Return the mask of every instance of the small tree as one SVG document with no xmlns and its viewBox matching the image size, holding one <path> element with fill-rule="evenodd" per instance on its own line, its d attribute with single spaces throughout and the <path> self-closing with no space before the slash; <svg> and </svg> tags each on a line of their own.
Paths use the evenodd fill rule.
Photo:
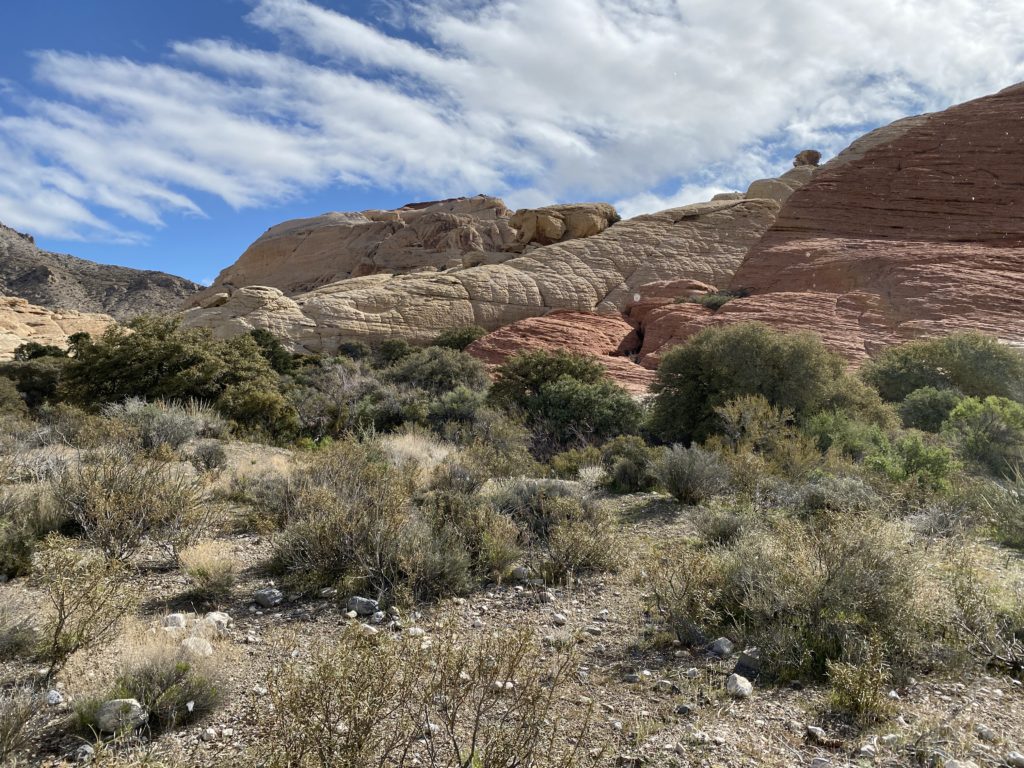
<svg viewBox="0 0 1024 768">
<path fill-rule="evenodd" d="M 962 400 L 950 414 L 945 427 L 957 440 L 965 457 L 978 462 L 997 474 L 1009 474 L 1013 466 L 1024 462 L 1024 405 L 1001 397 L 990 396 L 982 400 L 972 397 Z"/>
<path fill-rule="evenodd" d="M 450 329 L 439 334 L 432 343 L 432 346 L 445 347 L 461 351 L 466 349 L 470 344 L 486 335 L 487 331 L 482 327 L 475 325 L 461 327 Z"/>
</svg>

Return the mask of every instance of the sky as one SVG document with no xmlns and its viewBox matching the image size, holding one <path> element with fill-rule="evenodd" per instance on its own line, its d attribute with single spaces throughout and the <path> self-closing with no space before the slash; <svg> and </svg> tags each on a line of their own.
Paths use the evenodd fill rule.
<svg viewBox="0 0 1024 768">
<path fill-rule="evenodd" d="M 1024 81 L 1024 2 L 1005 0 L 429 0 L 0 0 L 0 222 L 34 235 L 41 247 L 103 262 L 166 271 L 208 283 L 267 228 L 284 220 L 332 211 L 395 207 L 409 202 L 483 193 L 501 196 L 511 208 L 589 200 L 612 201 L 625 217 L 697 201 L 785 171 L 797 151 L 816 147 L 829 158 L 864 132 L 904 116 L 939 109 Z"/>
</svg>

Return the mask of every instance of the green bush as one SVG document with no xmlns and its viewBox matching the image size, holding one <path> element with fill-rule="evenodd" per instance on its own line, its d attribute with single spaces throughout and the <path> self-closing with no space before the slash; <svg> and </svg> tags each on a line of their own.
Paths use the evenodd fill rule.
<svg viewBox="0 0 1024 768">
<path fill-rule="evenodd" d="M 372 351 L 374 365 L 379 368 L 386 368 L 396 364 L 416 351 L 405 339 L 398 338 L 381 341 Z"/>
<path fill-rule="evenodd" d="M 67 357 L 68 353 L 66 349 L 53 345 L 46 345 L 35 342 L 27 342 L 17 347 L 14 351 L 14 361 L 24 362 L 45 357 Z"/>
<path fill-rule="evenodd" d="M 32 569 L 32 559 L 40 541 L 48 535 L 65 527 L 69 521 L 54 508 L 48 497 L 40 493 L 32 494 L 0 487 L 0 574 L 10 578 L 28 575 Z"/>
<path fill-rule="evenodd" d="M 933 387 L 924 387 L 910 393 L 899 406 L 899 413 L 904 427 L 938 434 L 949 415 L 965 396 L 953 389 L 937 389 Z"/>
<path fill-rule="evenodd" d="M 583 448 L 576 448 L 561 452 L 551 457 L 549 464 L 557 477 L 566 480 L 577 480 L 580 470 L 587 466 L 602 466 L 602 451 L 593 446 L 587 446 Z"/>
<path fill-rule="evenodd" d="M 452 390 L 441 395 L 429 404 L 427 412 L 427 419 L 436 427 L 441 426 L 449 422 L 456 422 L 462 424 L 471 424 L 476 421 L 486 401 L 486 395 L 483 391 L 474 390 L 464 385 L 460 384 Z"/>
<path fill-rule="evenodd" d="M 745 297 L 749 293 L 744 291 L 716 291 L 685 298 L 680 301 L 683 303 L 692 303 L 701 305 L 714 311 L 718 310 L 733 299 Z"/>
<path fill-rule="evenodd" d="M 450 329 L 443 332 L 436 337 L 432 343 L 433 346 L 449 348 L 461 351 L 480 338 L 486 335 L 487 331 L 483 327 L 473 325 Z"/>
<path fill-rule="evenodd" d="M 609 441 L 601 448 L 601 461 L 608 478 L 607 482 L 609 490 L 618 493 L 633 493 L 650 491 L 656 483 L 653 466 L 657 452 L 646 444 L 642 438 L 632 435 L 623 435 Z"/>
<path fill-rule="evenodd" d="M 608 379 L 589 384 L 566 376 L 541 386 L 538 396 L 527 413 L 542 434 L 544 441 L 559 448 L 574 443 L 603 442 L 619 435 L 634 433 L 638 430 L 642 414 L 641 406 L 629 393 Z"/>
<path fill-rule="evenodd" d="M 28 407 L 35 409 L 46 403 L 50 403 L 59 399 L 58 394 L 62 376 L 72 362 L 66 357 L 56 357 L 47 356 L 24 362 L 10 362 L 0 364 L 0 377 L 12 380 Z"/>
<path fill-rule="evenodd" d="M 368 358 L 372 355 L 372 351 L 368 345 L 359 341 L 349 341 L 338 344 L 337 354 L 345 358 L 349 358 L 353 360 L 362 360 Z"/>
<path fill-rule="evenodd" d="M 662 360 L 653 389 L 655 396 L 648 426 L 658 437 L 667 442 L 700 442 L 722 430 L 722 421 L 715 409 L 742 395 L 761 395 L 775 408 L 791 410 L 798 422 L 824 409 L 837 391 L 848 385 L 842 359 L 825 348 L 818 336 L 805 333 L 778 333 L 756 322 L 705 329 L 684 344 L 669 351 Z"/>
<path fill-rule="evenodd" d="M 280 440 L 288 440 L 296 436 L 300 428 L 299 414 L 286 397 L 278 390 L 274 384 L 255 381 L 246 381 L 227 386 L 216 402 L 216 408 L 225 418 L 230 420 L 254 436 Z"/>
<path fill-rule="evenodd" d="M 371 428 L 378 432 L 392 432 L 406 425 L 419 425 L 425 423 L 428 411 L 429 395 L 422 390 L 411 387 L 385 383 L 374 380 L 368 382 L 362 387 L 358 398 L 352 406 L 350 418 L 350 425 L 359 429 Z"/>
<path fill-rule="evenodd" d="M 13 415 L 19 417 L 27 415 L 28 411 L 24 398 L 14 383 L 10 379 L 0 376 L 0 414 L 9 415 Z"/>
<path fill-rule="evenodd" d="M 283 374 L 291 372 L 296 366 L 294 357 L 274 335 L 266 329 L 259 328 L 250 331 L 250 335 L 256 343 L 262 355 L 276 372 Z"/>
<path fill-rule="evenodd" d="M 695 505 L 727 489 L 730 475 L 728 469 L 718 454 L 693 444 L 689 448 L 674 444 L 670 449 L 664 451 L 654 466 L 654 473 L 660 484 L 675 498 L 683 504 Z"/>
<path fill-rule="evenodd" d="M 125 400 L 132 397 L 154 400 L 215 402 L 230 388 L 244 385 L 247 389 L 278 391 L 278 378 L 253 337 L 246 335 L 223 341 L 217 341 L 207 329 L 182 329 L 178 318 L 139 317 L 126 327 L 112 326 L 97 340 L 82 347 L 67 365 L 61 386 L 63 394 L 70 400 L 86 407 Z"/>
<path fill-rule="evenodd" d="M 998 396 L 1019 401 L 1024 400 L 1024 355 L 993 337 L 974 332 L 963 332 L 936 339 L 917 341 L 886 349 L 864 367 L 862 377 L 879 391 L 883 398 L 891 402 L 901 402 L 913 392 L 926 387 L 937 389 L 955 389 L 966 395 L 976 397 Z"/>
<path fill-rule="evenodd" d="M 435 396 L 440 396 L 462 386 L 474 391 L 483 391 L 489 386 L 489 380 L 484 365 L 478 360 L 465 353 L 456 350 L 439 347 L 431 347 L 407 356 L 390 368 L 387 374 L 389 380 L 421 389 Z"/>
<path fill-rule="evenodd" d="M 562 351 L 535 350 L 510 356 L 497 370 L 497 379 L 491 388 L 489 396 L 493 403 L 508 408 L 530 411 L 545 385 L 554 383 L 565 377 L 587 384 L 595 384 L 607 378 L 605 370 L 595 358 Z"/>
<path fill-rule="evenodd" d="M 858 462 L 888 445 L 888 439 L 884 430 L 876 424 L 870 423 L 841 411 L 824 411 L 809 418 L 802 430 L 813 439 L 822 452 L 832 450 Z"/>
<path fill-rule="evenodd" d="M 948 489 L 950 482 L 950 477 L 958 467 L 950 449 L 942 445 L 928 445 L 920 434 L 912 433 L 898 439 L 894 444 L 887 444 L 880 450 L 866 459 L 866 465 L 885 474 L 891 481 L 898 482 L 913 481 L 925 487 L 937 490 Z"/>
<path fill-rule="evenodd" d="M 965 398 L 951 412 L 944 429 L 955 438 L 964 456 L 968 459 L 977 462 L 996 474 L 1008 475 L 1014 466 L 1024 463 L 1024 405 L 1002 397 L 990 396 L 983 400 L 972 397 Z"/>
<path fill-rule="evenodd" d="M 148 451 L 153 451 L 165 446 L 175 451 L 189 441 L 195 438 L 203 428 L 204 424 L 201 418 L 179 407 L 162 403 L 150 403 L 138 398 L 132 398 L 122 403 L 110 404 L 103 408 L 103 415 L 109 418 L 118 420 L 132 427 L 139 435 L 142 447 Z"/>
</svg>

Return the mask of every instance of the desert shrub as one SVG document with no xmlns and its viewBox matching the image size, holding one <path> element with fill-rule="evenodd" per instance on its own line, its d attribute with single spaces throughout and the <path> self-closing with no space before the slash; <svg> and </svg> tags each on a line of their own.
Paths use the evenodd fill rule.
<svg viewBox="0 0 1024 768">
<path fill-rule="evenodd" d="M 444 331 L 436 337 L 432 343 L 433 346 L 450 348 L 461 351 L 478 339 L 486 335 L 487 331 L 482 327 L 474 325 L 469 325 Z"/>
<path fill-rule="evenodd" d="M 373 352 L 368 345 L 359 341 L 347 341 L 339 344 L 337 350 L 337 354 L 342 357 L 349 358 L 353 360 L 361 360 L 369 358 Z"/>
<path fill-rule="evenodd" d="M 382 594 L 391 593 L 403 586 L 402 558 L 406 527 L 412 521 L 410 499 L 412 488 L 407 478 L 390 464 L 378 446 L 348 440 L 318 453 L 307 469 L 297 478 L 298 490 L 293 516 L 275 540 L 272 567 L 290 583 L 298 587 L 311 588 L 350 579 L 366 589 Z"/>
<path fill-rule="evenodd" d="M 740 298 L 746 296 L 746 292 L 736 291 L 716 291 L 687 297 L 681 300 L 682 303 L 692 303 L 700 305 L 712 310 L 716 311 L 735 298 Z"/>
<path fill-rule="evenodd" d="M 803 428 L 804 433 L 810 436 L 821 451 L 833 451 L 856 461 L 862 460 L 867 456 L 887 446 L 888 440 L 886 433 L 879 425 L 861 420 L 845 412 L 831 410 L 815 414 L 807 421 Z"/>
<path fill-rule="evenodd" d="M 592 383 L 567 377 L 563 377 L 555 381 L 544 384 L 526 412 L 528 418 L 533 424 L 543 444 L 561 448 L 574 444 L 600 443 L 620 435 L 634 433 L 638 430 L 642 414 L 641 406 L 628 392 L 606 378 Z"/>
<path fill-rule="evenodd" d="M 1015 465 L 1005 483 L 990 485 L 983 495 L 983 503 L 995 539 L 1005 545 L 1024 550 L 1024 472 L 1021 467 Z"/>
<path fill-rule="evenodd" d="M 426 646 L 413 637 L 384 642 L 353 627 L 345 630 L 335 643 L 313 645 L 308 658 L 289 663 L 270 683 L 272 707 L 266 709 L 267 728 L 280 736 L 272 742 L 269 765 L 274 768 L 382 765 L 409 766 L 416 764 L 445 768 L 530 765 L 541 768 L 577 766 L 588 743 L 590 710 L 564 709 L 575 661 L 571 651 L 541 653 L 532 637 L 524 632 L 491 634 L 470 642 L 459 642 L 452 630 L 442 630 L 437 642 Z"/>
<path fill-rule="evenodd" d="M 497 381 L 492 385 L 489 395 L 490 400 L 497 405 L 507 408 L 518 409 L 528 412 L 532 410 L 545 385 L 552 384 L 563 378 L 568 378 L 586 384 L 596 384 L 606 378 L 606 371 L 595 358 L 562 351 L 537 350 L 515 354 L 507 359 L 497 370 Z"/>
<path fill-rule="evenodd" d="M 567 480 L 577 480 L 581 469 L 585 467 L 602 465 L 602 451 L 594 446 L 587 446 L 582 448 L 574 448 L 558 453 L 551 457 L 549 464 L 557 477 Z"/>
<path fill-rule="evenodd" d="M 264 533 L 277 530 L 300 516 L 299 511 L 303 502 L 304 482 L 293 474 L 267 473 L 256 476 L 232 477 L 229 486 L 228 499 L 247 508 L 245 529 Z"/>
<path fill-rule="evenodd" d="M 387 368 L 396 364 L 415 352 L 415 348 L 404 339 L 398 338 L 381 341 L 373 350 L 372 353 L 374 366 L 378 368 Z"/>
<path fill-rule="evenodd" d="M 654 474 L 663 488 L 681 503 L 694 505 L 726 490 L 729 482 L 729 471 L 722 459 L 715 453 L 696 445 L 687 448 L 679 445 L 675 445 L 662 453 L 654 466 Z"/>
<path fill-rule="evenodd" d="M 509 516 L 538 539 L 545 540 L 549 537 L 553 526 L 558 522 L 562 509 L 559 505 L 553 506 L 552 502 L 565 498 L 581 500 L 587 495 L 577 483 L 562 480 L 520 477 L 506 480 L 495 483 L 487 495 L 492 506 L 502 514 Z"/>
<path fill-rule="evenodd" d="M 250 335 L 256 343 L 262 355 L 276 372 L 283 374 L 290 373 L 296 366 L 293 355 L 286 349 L 279 339 L 266 329 L 258 328 L 250 331 Z"/>
<path fill-rule="evenodd" d="M 377 432 L 390 432 L 407 425 L 422 424 L 426 421 L 429 397 L 426 393 L 416 388 L 375 381 L 369 382 L 362 389 L 352 409 L 351 426 L 360 429 L 371 429 Z"/>
<path fill-rule="evenodd" d="M 430 347 L 405 357 L 388 370 L 387 375 L 391 381 L 419 388 L 435 396 L 439 396 L 454 389 L 460 385 L 475 391 L 483 391 L 489 386 L 489 380 L 484 365 L 477 359 L 461 351 L 439 347 Z"/>
<path fill-rule="evenodd" d="M 937 490 L 948 488 L 951 476 L 958 467 L 951 450 L 943 445 L 930 445 L 922 437 L 920 433 L 910 433 L 898 439 L 894 443 L 885 445 L 865 460 L 866 466 L 880 472 L 894 482 L 903 482 L 910 481 L 926 488 Z"/>
<path fill-rule="evenodd" d="M 25 362 L 45 357 L 68 357 L 67 350 L 55 345 L 47 345 L 36 342 L 27 342 L 14 349 L 14 361 Z"/>
<path fill-rule="evenodd" d="M 221 701 L 223 687 L 209 661 L 190 654 L 177 643 L 156 641 L 135 652 L 122 666 L 112 686 L 102 697 L 102 701 L 117 699 L 135 699 L 149 712 L 147 727 L 150 732 L 156 734 L 182 727 L 203 717 L 215 710 Z M 77 708 L 79 723 L 86 732 L 97 733 L 94 702 L 87 700 Z"/>
<path fill-rule="evenodd" d="M 637 436 L 623 435 L 608 441 L 601 449 L 601 463 L 606 472 L 608 489 L 616 493 L 632 493 L 648 491 L 654 487 L 657 481 L 654 472 L 654 463 L 658 452 L 647 445 L 643 439 Z"/>
<path fill-rule="evenodd" d="M 937 389 L 933 387 L 923 387 L 910 393 L 899 406 L 899 413 L 904 427 L 937 434 L 949 415 L 963 398 L 962 394 L 952 389 Z"/>
<path fill-rule="evenodd" d="M 172 465 L 147 459 L 129 447 L 115 445 L 89 453 L 84 453 L 49 484 L 59 512 L 75 521 L 83 530 L 86 537 L 109 558 L 122 560 L 130 557 L 139 549 L 146 536 L 167 549 L 173 557 L 182 548 L 197 540 L 209 524 L 212 511 L 201 483 Z"/>
<path fill-rule="evenodd" d="M 72 542 L 51 534 L 36 555 L 35 578 L 50 608 L 40 629 L 39 657 L 47 666 L 46 680 L 50 680 L 76 652 L 98 646 L 114 637 L 123 618 L 133 606 L 135 590 L 131 587 L 120 564 L 77 549 Z"/>
<path fill-rule="evenodd" d="M 165 446 L 175 450 L 196 437 L 202 427 L 202 422 L 183 409 L 170 404 L 160 403 L 150 403 L 138 398 L 132 398 L 121 403 L 109 404 L 103 408 L 103 413 L 107 418 L 119 420 L 127 424 L 138 433 L 142 446 L 145 450 L 153 451 Z"/>
<path fill-rule="evenodd" d="M 12 380 L 0 375 L 0 414 L 11 415 L 19 417 L 27 416 L 28 410 L 24 398 Z"/>
<path fill-rule="evenodd" d="M 29 361 L 0 363 L 0 376 L 12 380 L 28 407 L 34 409 L 46 403 L 58 400 L 58 392 L 61 380 L 71 361 L 65 357 L 41 357 Z"/>
<path fill-rule="evenodd" d="M 216 402 L 217 410 L 226 418 L 234 422 L 255 437 L 286 441 L 296 436 L 300 428 L 299 416 L 287 397 L 269 382 L 247 381 L 227 386 Z"/>
<path fill-rule="evenodd" d="M 30 689 L 4 688 L 0 690 L 0 764 L 13 766 L 19 764 L 16 760 L 16 754 L 27 747 L 29 742 L 27 727 L 32 717 L 40 707 L 39 699 Z"/>
<path fill-rule="evenodd" d="M 199 472 L 219 472 L 226 468 L 228 464 L 227 454 L 222 444 L 213 440 L 209 440 L 198 443 L 189 454 L 188 458 L 193 467 Z"/>
<path fill-rule="evenodd" d="M 718 634 L 727 634 L 760 648 L 767 675 L 780 679 L 803 677 L 819 679 L 827 673 L 829 661 L 859 662 L 866 643 L 878 641 L 891 668 L 906 670 L 915 663 L 927 660 L 945 625 L 937 616 L 936 597 L 923 575 L 921 556 L 904 527 L 868 517 L 841 517 L 808 524 L 777 520 L 771 528 L 748 527 L 727 545 L 704 549 L 680 544 L 665 550 L 649 574 L 658 604 L 667 612 L 668 622 L 683 643 L 701 643 Z"/>
<path fill-rule="evenodd" d="M 669 351 L 663 358 L 652 390 L 655 394 L 649 425 L 654 434 L 667 442 L 700 442 L 722 430 L 721 416 L 715 410 L 741 395 L 761 395 L 774 407 L 792 412 L 798 422 L 825 408 L 835 393 L 847 384 L 842 358 L 826 349 L 818 337 L 805 333 L 780 333 L 756 322 L 704 329 L 685 344 Z"/>
<path fill-rule="evenodd" d="M 587 498 L 562 497 L 548 500 L 544 513 L 551 521 L 547 536 L 540 544 L 548 559 L 539 569 L 541 573 L 553 578 L 592 571 L 606 571 L 616 569 L 621 557 L 615 516 L 608 506 Z"/>
<path fill-rule="evenodd" d="M 222 542 L 208 540 L 199 542 L 183 550 L 178 557 L 182 569 L 192 585 L 192 594 L 214 602 L 229 596 L 237 578 L 237 564 L 233 556 L 230 546 Z"/>
<path fill-rule="evenodd" d="M 103 417 L 64 403 L 42 405 L 36 412 L 37 425 L 32 437 L 34 442 L 40 445 L 65 445 L 78 448 L 94 448 L 116 441 L 130 442 L 137 440 L 137 434 L 127 425 L 120 422 L 113 422 Z"/>
<path fill-rule="evenodd" d="M 866 650 L 860 654 L 860 660 L 855 663 L 831 659 L 826 663 L 827 675 L 830 690 L 829 703 L 833 711 L 850 719 L 858 725 L 865 726 L 883 719 L 892 712 L 893 704 L 886 694 L 890 681 L 890 669 L 877 642 L 868 641 Z"/>
<path fill-rule="evenodd" d="M 447 532 L 449 536 L 457 539 L 455 551 L 465 553 L 469 560 L 469 569 L 476 579 L 486 579 L 497 580 L 504 576 L 521 555 L 519 540 L 520 532 L 510 518 L 498 512 L 478 495 L 472 492 L 434 490 L 425 495 L 421 507 L 433 530 Z"/>
<path fill-rule="evenodd" d="M 916 390 L 927 387 L 938 389 L 955 389 L 967 396 L 978 397 L 997 396 L 1019 401 L 1024 399 L 1024 355 L 1011 347 L 999 343 L 996 338 L 973 332 L 960 332 L 941 338 L 911 342 L 884 350 L 863 368 L 862 377 L 877 390 L 884 399 L 893 402 L 901 402 Z"/>
<path fill-rule="evenodd" d="M 475 390 L 461 384 L 431 401 L 428 407 L 427 418 L 435 428 L 450 422 L 455 422 L 461 424 L 471 424 L 477 420 L 486 401 L 486 396 L 484 392 Z"/>
<path fill-rule="evenodd" d="M 827 473 L 818 473 L 807 481 L 796 486 L 795 491 L 789 503 L 790 508 L 806 515 L 826 513 L 863 513 L 884 509 L 884 501 L 877 491 L 862 478 L 848 475 L 834 475 Z"/>
<path fill-rule="evenodd" d="M 945 429 L 957 442 L 964 457 L 976 462 L 995 474 L 1006 474 L 1011 471 L 1011 467 L 1024 462 L 1024 405 L 1002 397 L 990 396 L 983 400 L 972 397 L 965 398 L 954 408 L 946 422 Z"/>
<path fill-rule="evenodd" d="M 738 539 L 740 535 L 749 525 L 752 518 L 752 512 L 749 504 L 727 500 L 715 500 L 695 511 L 692 520 L 697 533 L 701 540 L 709 544 L 718 545 L 730 544 Z"/>
<path fill-rule="evenodd" d="M 33 494 L 0 487 L 0 573 L 10 579 L 31 573 L 33 555 L 39 542 L 49 534 L 64 528 L 68 521 L 53 506 L 48 496 L 39 492 Z"/>
<path fill-rule="evenodd" d="M 425 430 L 409 429 L 403 432 L 381 437 L 379 443 L 385 457 L 394 467 L 406 474 L 417 488 L 428 485 L 435 471 L 447 457 L 453 453 L 455 447 L 441 441 Z"/>
<path fill-rule="evenodd" d="M 104 403 L 121 402 L 132 397 L 183 402 L 195 399 L 213 403 L 232 385 L 250 384 L 262 389 L 277 390 L 277 375 L 263 356 L 256 341 L 248 334 L 223 341 L 215 340 L 208 329 L 182 329 L 178 317 L 140 317 L 123 327 L 115 324 L 98 339 L 81 348 L 67 366 L 62 383 L 62 391 L 68 399 L 86 407 Z"/>
</svg>

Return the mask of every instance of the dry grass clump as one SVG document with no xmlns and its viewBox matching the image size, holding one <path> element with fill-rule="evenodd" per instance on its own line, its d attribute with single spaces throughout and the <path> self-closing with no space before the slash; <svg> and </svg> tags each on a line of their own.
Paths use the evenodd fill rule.
<svg viewBox="0 0 1024 768">
<path fill-rule="evenodd" d="M 207 540 L 188 547 L 179 554 L 179 561 L 182 569 L 192 584 L 192 592 L 197 596 L 210 600 L 222 599 L 229 595 L 236 582 L 238 570 L 230 545 L 219 541 Z"/>
<path fill-rule="evenodd" d="M 439 440 L 427 432 L 410 430 L 397 434 L 380 437 L 380 445 L 389 462 L 394 466 L 412 477 L 417 488 L 422 488 L 428 484 L 436 470 L 448 456 L 454 452 L 455 447 Z"/>
<path fill-rule="evenodd" d="M 675 445 L 661 454 L 654 464 L 654 474 L 661 486 L 683 504 L 695 505 L 727 489 L 730 477 L 729 470 L 717 453 L 705 449 L 697 445 L 686 447 Z"/>
<path fill-rule="evenodd" d="M 121 661 L 113 684 L 101 696 L 85 699 L 76 708 L 78 723 L 84 733 L 96 733 L 95 713 L 99 704 L 112 699 L 135 699 L 150 713 L 146 728 L 152 733 L 159 733 L 181 727 L 200 719 L 217 708 L 223 697 L 223 685 L 211 661 L 189 653 L 180 645 L 177 638 L 156 635 L 149 636 L 126 652 L 126 657 Z"/>
<path fill-rule="evenodd" d="M 15 756 L 28 745 L 27 725 L 39 707 L 38 699 L 31 691 L 23 689 L 0 689 L 0 765 L 16 765 Z"/>
<path fill-rule="evenodd" d="M 213 511 L 200 481 L 171 464 L 150 460 L 126 444 L 116 444 L 91 452 L 83 453 L 50 484 L 59 511 L 74 520 L 83 530 L 87 539 L 112 559 L 124 560 L 136 553 L 147 536 L 165 548 L 174 556 L 184 547 L 197 540 L 209 525 Z"/>
<path fill-rule="evenodd" d="M 452 630 L 441 630 L 433 643 L 423 643 L 417 638 L 366 635 L 357 627 L 350 627 L 335 643 L 314 645 L 308 658 L 291 663 L 270 682 L 273 707 L 264 715 L 275 735 L 269 765 L 278 768 L 353 766 L 493 766 L 497 768 L 561 766 L 567 768 L 582 763 L 590 725 L 590 710 L 570 712 L 563 706 L 575 665 L 571 651 L 544 656 L 528 632 L 495 634 L 466 643 Z"/>
<path fill-rule="evenodd" d="M 36 651 L 39 640 L 39 635 L 26 606 L 11 600 L 0 606 L 0 661 L 5 661 L 17 658 L 26 658 Z"/>
</svg>

